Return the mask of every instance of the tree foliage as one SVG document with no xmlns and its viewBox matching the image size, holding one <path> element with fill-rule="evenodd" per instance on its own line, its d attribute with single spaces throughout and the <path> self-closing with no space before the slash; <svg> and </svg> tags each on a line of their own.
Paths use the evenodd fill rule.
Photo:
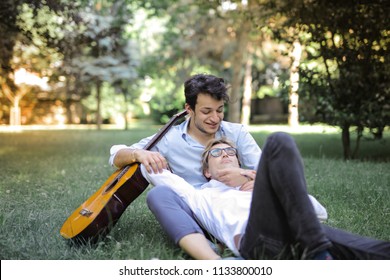
<svg viewBox="0 0 390 280">
<path fill-rule="evenodd" d="M 283 25 L 288 28 L 299 30 L 301 42 L 306 46 L 306 59 L 300 68 L 301 77 L 300 84 L 300 92 L 303 102 L 309 102 L 315 106 L 314 113 L 318 116 L 315 120 L 338 126 L 342 129 L 342 139 L 345 158 L 350 158 L 356 155 L 364 129 L 370 130 L 379 138 L 385 126 L 390 124 L 390 80 L 389 75 L 390 63 L 389 46 L 390 40 L 389 19 L 388 15 L 390 10 L 385 1 L 316 1 L 298 0 L 292 5 L 285 6 L 281 2 L 273 1 L 279 5 L 278 9 L 286 18 Z M 357 144 L 352 152 L 350 141 L 350 131 L 353 127 L 357 130 Z"/>
<path fill-rule="evenodd" d="M 102 123 L 101 112 L 101 87 L 104 82 L 111 84 L 123 94 L 126 100 L 128 93 L 128 86 L 137 78 L 138 74 L 136 69 L 139 62 L 137 58 L 137 48 L 125 35 L 124 28 L 126 23 L 131 15 L 130 11 L 126 11 L 126 1 L 117 1 L 114 3 L 110 3 L 105 6 L 97 4 L 87 9 L 81 13 L 83 20 L 83 32 L 79 34 L 82 39 L 83 45 L 82 52 L 74 56 L 71 62 L 73 71 L 81 76 L 81 80 L 89 83 L 95 86 L 97 101 L 96 117 L 99 130 Z"/>
<path fill-rule="evenodd" d="M 0 25 L 0 31 L 6 36 L 2 36 L 0 40 L 0 49 L 1 53 L 0 57 L 0 78 L 1 92 L 12 104 L 12 108 L 10 114 L 10 123 L 20 125 L 20 103 L 22 98 L 29 92 L 34 92 L 34 88 L 26 86 L 25 82 L 21 81 L 22 85 L 16 85 L 15 80 L 17 75 L 16 70 L 28 70 L 29 73 L 34 73 L 38 77 L 43 75 L 48 76 L 52 75 L 54 71 L 50 70 L 58 59 L 59 54 L 54 49 L 49 46 L 48 42 L 53 38 L 58 38 L 60 35 L 58 31 L 59 24 L 58 19 L 55 14 L 55 10 L 60 10 L 63 6 L 59 3 L 53 3 L 43 4 L 39 1 L 14 1 L 11 3 L 4 1 L 1 5 L 6 5 L 0 11 L 5 13 L 1 16 Z"/>
</svg>

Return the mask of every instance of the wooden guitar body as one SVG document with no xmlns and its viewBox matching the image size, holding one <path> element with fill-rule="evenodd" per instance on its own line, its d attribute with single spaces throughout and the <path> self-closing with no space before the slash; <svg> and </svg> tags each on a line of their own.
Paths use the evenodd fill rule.
<svg viewBox="0 0 390 280">
<path fill-rule="evenodd" d="M 60 230 L 60 234 L 66 239 L 73 241 L 77 244 L 81 244 L 89 242 L 94 243 L 103 237 L 107 235 L 119 219 L 128 206 L 150 185 L 142 175 L 139 163 L 134 163 L 114 172 L 99 189 L 82 204 L 71 214 L 65 222 Z M 175 115 L 147 145 L 144 149 L 148 150 L 152 148 L 175 122 L 178 119 L 186 114 L 186 110 Z"/>
<path fill-rule="evenodd" d="M 100 238 L 104 237 L 117 222 L 125 210 L 147 187 L 149 183 L 144 179 L 140 171 L 139 165 L 136 163 L 127 167 L 127 170 L 122 169 L 117 171 L 111 175 L 99 190 L 95 192 L 92 196 L 77 208 L 69 217 L 63 225 L 60 232 L 64 238 L 73 240 L 77 243 L 82 243 L 89 242 L 94 243 Z M 125 172 L 118 181 L 117 178 L 121 172 Z"/>
</svg>

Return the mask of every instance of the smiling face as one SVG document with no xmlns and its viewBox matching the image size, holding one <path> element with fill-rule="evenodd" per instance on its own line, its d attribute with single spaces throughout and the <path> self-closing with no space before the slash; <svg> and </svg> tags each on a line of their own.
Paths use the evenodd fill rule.
<svg viewBox="0 0 390 280">
<path fill-rule="evenodd" d="M 227 143 L 218 143 L 218 144 L 207 146 L 204 155 L 203 168 L 204 174 L 206 178 L 213 179 L 217 178 L 216 174 L 218 170 L 223 169 L 229 167 L 241 167 L 237 156 L 237 152 L 235 148 L 232 149 L 232 146 Z M 215 151 L 213 150 L 218 149 Z"/>
<path fill-rule="evenodd" d="M 213 137 L 218 130 L 223 119 L 224 115 L 224 100 L 218 100 L 214 99 L 211 95 L 202 93 L 197 95 L 197 100 L 194 111 L 187 103 L 186 108 L 189 112 L 191 118 L 190 129 L 190 133 L 194 135 L 198 138 Z"/>
</svg>

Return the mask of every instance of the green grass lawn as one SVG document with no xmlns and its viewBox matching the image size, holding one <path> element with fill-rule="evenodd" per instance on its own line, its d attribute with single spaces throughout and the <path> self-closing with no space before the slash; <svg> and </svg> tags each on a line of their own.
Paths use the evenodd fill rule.
<svg viewBox="0 0 390 280">
<path fill-rule="evenodd" d="M 104 183 L 114 170 L 108 164 L 109 147 L 114 144 L 128 144 L 157 131 L 158 126 L 148 126 L 148 128 L 135 127 L 128 131 L 116 130 L 85 130 L 29 131 L 0 133 L 0 259 L 153 259 L 188 259 L 187 255 L 177 248 L 168 240 L 146 205 L 145 199 L 146 191 L 130 205 L 108 237 L 96 245 L 79 247 L 71 246 L 60 236 L 59 231 L 63 223 L 72 212 Z M 304 160 L 309 191 L 328 209 L 329 217 L 328 224 L 360 234 L 390 241 L 390 134 L 387 130 L 383 141 L 362 140 L 360 156 L 362 160 L 350 161 L 342 160 L 340 134 L 332 131 L 326 133 L 299 131 L 292 134 L 301 150 Z M 274 127 L 252 126 L 250 131 L 261 146 L 269 133 L 274 130 L 287 129 L 283 127 Z"/>
</svg>

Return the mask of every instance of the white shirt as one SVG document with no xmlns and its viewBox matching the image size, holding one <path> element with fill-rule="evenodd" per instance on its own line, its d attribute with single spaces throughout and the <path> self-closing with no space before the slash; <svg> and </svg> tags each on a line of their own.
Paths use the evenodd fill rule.
<svg viewBox="0 0 390 280">
<path fill-rule="evenodd" d="M 236 188 L 230 187 L 216 180 L 211 180 L 207 183 L 203 184 L 199 189 L 196 189 L 180 177 L 166 170 L 162 173 L 152 174 L 147 172 L 142 164 L 141 169 L 144 178 L 154 185 L 160 185 L 169 186 L 174 191 L 186 202 L 197 218 L 199 223 L 210 233 L 221 242 L 223 242 L 236 256 L 240 256 L 234 241 L 234 236 L 240 234 L 244 234 L 249 216 L 252 192 L 240 191 Z M 321 220 L 327 220 L 327 215 L 326 209 L 313 197 L 309 195 L 317 216 Z"/>
</svg>

